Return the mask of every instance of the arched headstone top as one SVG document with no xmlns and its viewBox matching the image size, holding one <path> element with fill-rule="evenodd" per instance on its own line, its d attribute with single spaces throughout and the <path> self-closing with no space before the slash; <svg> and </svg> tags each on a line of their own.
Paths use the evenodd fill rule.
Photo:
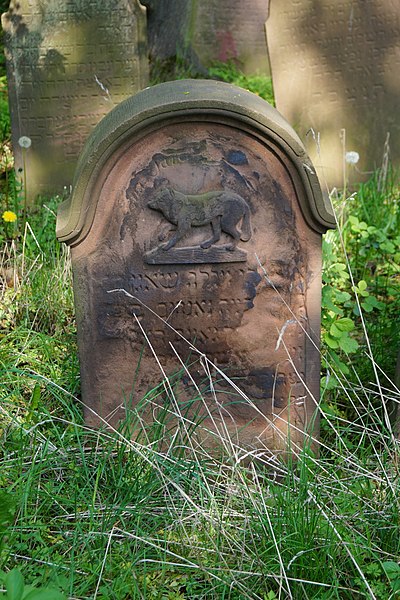
<svg viewBox="0 0 400 600">
<path fill-rule="evenodd" d="M 90 229 L 95 215 L 97 195 L 92 193 L 95 186 L 99 186 L 120 156 L 138 140 L 170 123 L 174 124 L 196 122 L 218 123 L 228 125 L 266 142 L 270 141 L 280 154 L 290 172 L 294 185 L 298 192 L 299 203 L 306 222 L 314 230 L 321 233 L 335 226 L 334 217 L 329 203 L 324 198 L 314 169 L 298 136 L 276 109 L 255 94 L 226 83 L 209 80 L 180 80 L 161 84 L 146 89 L 124 101 L 111 111 L 97 126 L 88 139 L 78 161 L 71 197 L 59 206 L 57 225 L 57 235 L 60 241 L 75 245 L 85 236 Z"/>
</svg>

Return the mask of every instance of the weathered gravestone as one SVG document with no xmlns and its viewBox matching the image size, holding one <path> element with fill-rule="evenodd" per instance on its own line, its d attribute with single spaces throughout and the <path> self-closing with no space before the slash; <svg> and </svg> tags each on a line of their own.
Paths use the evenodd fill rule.
<svg viewBox="0 0 400 600">
<path fill-rule="evenodd" d="M 201 2 L 193 2 L 195 12 L 192 43 L 193 47 L 204 63 L 208 65 L 217 60 L 225 62 L 231 60 L 235 61 L 244 71 L 251 74 L 258 73 L 268 74 L 269 70 L 265 26 L 265 22 L 267 18 L 269 0 L 252 0 L 251 4 L 239 0 L 211 0 L 207 3 Z"/>
<path fill-rule="evenodd" d="M 27 168 L 27 195 L 32 200 L 39 194 L 61 193 L 66 185 L 69 189 L 72 182 L 78 156 L 88 136 L 98 122 L 116 105 L 147 85 L 148 73 L 146 46 L 146 25 L 145 8 L 136 0 L 11 0 L 8 12 L 2 15 L 2 23 L 5 33 L 5 39 L 13 145 L 17 169 Z M 18 141 L 21 136 L 30 138 L 32 143 L 24 158 Z"/>
<path fill-rule="evenodd" d="M 259 73 L 265 74 L 269 72 L 265 25 L 267 17 L 269 0 L 252 0 L 251 4 L 238 0 L 208 0 L 208 2 L 199 2 L 195 0 L 142 0 L 148 9 L 148 32 L 150 56 L 153 62 L 162 62 L 174 56 L 189 60 L 193 70 L 205 71 L 215 61 L 233 61 L 245 72 L 250 74 Z"/>
<path fill-rule="evenodd" d="M 319 348 L 321 267 L 321 233 L 333 225 L 332 214 L 324 203 L 314 171 L 297 136 L 275 109 L 257 96 L 228 84 L 212 81 L 189 80 L 166 83 L 143 91 L 114 109 L 96 128 L 81 154 L 71 199 L 59 207 L 57 237 L 71 246 L 83 396 L 88 424 L 98 425 L 106 421 L 114 424 L 165 376 L 171 377 L 174 397 L 170 388 L 162 401 L 153 396 L 153 404 L 168 402 L 170 413 L 205 417 L 198 430 L 203 440 L 207 431 L 227 433 L 244 448 L 285 449 L 289 435 L 292 445 L 299 443 L 314 419 L 319 395 Z M 155 410 L 149 398 L 149 413 Z M 194 402 L 188 414 L 188 401 Z"/>
<path fill-rule="evenodd" d="M 346 151 L 356 151 L 361 159 L 355 167 L 348 165 L 345 173 L 352 181 L 361 180 L 382 164 L 387 132 L 390 136 L 391 160 L 398 166 L 400 159 L 400 127 L 399 114 L 400 92 L 400 3 L 396 0 L 319 0 L 272 0 L 267 25 L 267 36 L 276 103 L 278 109 L 307 143 L 307 149 L 318 171 L 330 185 L 343 186 L 343 158 Z M 311 127 L 320 138 L 320 152 L 310 133 Z M 345 139 L 341 133 L 345 129 Z"/>
</svg>

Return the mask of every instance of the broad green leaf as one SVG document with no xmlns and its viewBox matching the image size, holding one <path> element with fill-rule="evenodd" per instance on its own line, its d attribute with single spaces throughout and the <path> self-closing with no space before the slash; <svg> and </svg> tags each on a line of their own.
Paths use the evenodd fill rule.
<svg viewBox="0 0 400 600">
<path fill-rule="evenodd" d="M 341 338 L 344 334 L 344 332 L 337 327 L 336 322 L 332 324 L 329 330 L 330 335 L 335 338 Z"/>
<path fill-rule="evenodd" d="M 342 263 L 335 263 L 332 265 L 332 269 L 335 270 L 342 275 L 345 272 L 347 276 L 347 268 L 346 264 Z"/>
<path fill-rule="evenodd" d="M 331 375 L 330 377 L 322 377 L 321 380 L 321 388 L 327 390 L 331 390 L 336 389 L 339 385 L 339 383 L 335 376 Z"/>
<path fill-rule="evenodd" d="M 351 331 L 353 330 L 355 326 L 353 321 L 349 318 L 340 318 L 342 319 L 338 319 L 335 323 L 336 327 L 341 331 Z"/>
<path fill-rule="evenodd" d="M 359 347 L 359 345 L 357 341 L 347 335 L 340 338 L 339 343 L 340 348 L 347 354 L 355 352 Z"/>
<path fill-rule="evenodd" d="M 385 561 L 381 563 L 386 575 L 391 579 L 395 577 L 400 577 L 400 564 L 394 561 Z"/>
<path fill-rule="evenodd" d="M 363 308 L 365 312 L 372 312 L 372 311 L 374 307 L 368 302 L 369 298 L 366 298 L 364 302 L 361 303 L 361 307 Z"/>
<path fill-rule="evenodd" d="M 389 254 L 393 254 L 395 251 L 395 246 L 392 242 L 387 240 L 387 241 L 384 242 L 380 244 L 380 249 L 385 252 Z"/>
<path fill-rule="evenodd" d="M 24 587 L 24 580 L 22 575 L 18 569 L 12 569 L 7 575 L 5 579 L 5 586 L 7 593 L 7 600 L 21 600 L 23 595 Z"/>
<path fill-rule="evenodd" d="M 360 280 L 357 287 L 358 287 L 358 289 L 361 293 L 365 291 L 367 288 L 367 284 L 365 280 Z"/>
<path fill-rule="evenodd" d="M 337 353 L 332 350 L 330 354 L 330 359 L 334 362 L 335 366 L 344 374 L 347 375 L 351 372 L 350 371 L 346 364 L 342 361 L 340 359 Z"/>
<path fill-rule="evenodd" d="M 333 349 L 337 349 L 339 346 L 339 344 L 337 340 L 332 337 L 328 334 L 325 334 L 324 338 L 323 338 L 325 342 L 329 347 Z"/>
<path fill-rule="evenodd" d="M 348 301 L 351 297 L 351 296 L 348 292 L 336 290 L 335 299 L 337 302 L 342 303 Z"/>
<path fill-rule="evenodd" d="M 332 298 L 332 288 L 329 287 L 331 286 L 324 286 L 322 293 L 322 307 L 331 311 L 335 314 L 342 314 L 342 310 L 335 304 Z M 331 289 L 324 292 L 324 291 L 327 287 Z"/>
<path fill-rule="evenodd" d="M 35 591 L 38 589 L 34 587 L 36 586 L 31 585 L 27 584 L 29 585 L 25 585 L 24 590 L 23 597 L 22 595 L 22 600 L 25 600 L 26 596 L 28 596 L 31 591 Z"/>
<path fill-rule="evenodd" d="M 10 493 L 4 490 L 0 491 L 0 535 L 4 527 L 12 522 L 14 517 L 15 509 L 16 502 L 14 496 Z"/>
<path fill-rule="evenodd" d="M 369 296 L 368 300 L 371 305 L 372 305 L 379 310 L 383 310 L 385 307 L 385 303 L 380 301 L 374 296 Z"/>
<path fill-rule="evenodd" d="M 66 596 L 57 591 L 50 589 L 36 589 L 29 592 L 27 596 L 24 596 L 23 600 L 66 600 Z"/>
<path fill-rule="evenodd" d="M 348 221 L 352 224 L 357 224 L 358 226 L 359 220 L 356 216 L 355 216 L 351 215 L 348 217 Z"/>
<path fill-rule="evenodd" d="M 366 286 L 367 286 L 366 282 L 362 280 L 359 284 L 359 286 L 352 286 L 353 291 L 359 296 L 366 297 L 368 297 L 370 292 L 366 291 Z M 363 285 L 360 286 L 360 283 L 361 284 Z M 364 285 L 365 283 L 365 287 Z"/>
<path fill-rule="evenodd" d="M 386 561 L 382 563 L 382 566 L 388 579 L 389 579 L 392 590 L 396 595 L 400 590 L 400 565 L 394 561 Z"/>
</svg>

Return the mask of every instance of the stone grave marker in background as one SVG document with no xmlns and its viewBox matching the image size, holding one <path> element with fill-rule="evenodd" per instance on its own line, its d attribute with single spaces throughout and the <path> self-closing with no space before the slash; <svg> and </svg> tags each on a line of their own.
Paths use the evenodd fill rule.
<svg viewBox="0 0 400 600">
<path fill-rule="evenodd" d="M 148 28 L 149 48 L 151 60 L 163 62 L 172 57 L 187 58 L 194 70 L 205 71 L 215 61 L 234 61 L 246 74 L 269 74 L 269 67 L 265 28 L 265 22 L 267 18 L 269 0 L 252 0 L 251 4 L 238 0 L 208 0 L 208 2 L 199 2 L 195 0 L 142 0 L 148 8 Z"/>
<path fill-rule="evenodd" d="M 247 451 L 287 449 L 289 437 L 294 449 L 314 422 L 319 395 L 320 360 L 319 353 L 321 271 L 321 233 L 333 225 L 333 216 L 323 200 L 316 177 L 298 137 L 274 108 L 254 94 L 221 82 L 190 80 L 165 83 L 143 91 L 114 109 L 95 129 L 80 157 L 71 198 L 59 207 L 57 237 L 71 246 L 83 399 L 88 424 L 115 423 L 129 412 L 135 415 L 141 400 L 164 379 L 165 387 L 147 396 L 147 421 L 158 417 L 157 410 L 166 411 L 171 424 L 191 429 L 190 420 L 204 418 L 197 430 L 200 440 L 213 445 L 213 436 L 228 437 Z"/>
<path fill-rule="evenodd" d="M 268 74 L 269 70 L 265 26 L 268 13 L 268 6 L 269 0 L 252 0 L 251 4 L 239 0 L 211 0 L 207 2 L 193 2 L 195 9 L 192 43 L 194 50 L 201 59 L 203 63 L 208 65 L 216 60 L 224 62 L 232 60 L 247 73 L 252 74 L 259 73 Z"/>
<path fill-rule="evenodd" d="M 343 150 L 357 152 L 361 158 L 356 166 L 347 165 L 347 174 L 352 181 L 365 179 L 371 171 L 382 165 L 386 137 L 388 132 L 392 161 L 398 166 L 400 159 L 400 123 L 399 116 L 400 94 L 400 4 L 397 0 L 321 0 L 317 2 L 312 0 L 271 0 L 270 15 L 267 24 L 267 39 L 277 108 L 307 143 L 307 150 L 322 179 L 326 179 L 329 185 L 343 186 Z M 320 156 L 309 132 L 311 128 L 320 136 Z M 341 129 L 345 130 L 345 145 L 341 135 Z"/>
<path fill-rule="evenodd" d="M 78 156 L 87 137 L 98 122 L 116 105 L 147 85 L 148 76 L 145 8 L 136 0 L 11 0 L 9 11 L 2 16 L 5 39 L 13 145 L 16 166 L 19 170 L 26 164 L 27 194 L 31 201 L 39 194 L 58 194 L 71 185 Z M 32 143 L 29 149 L 22 150 L 18 143 L 20 136 L 29 137 Z"/>
</svg>

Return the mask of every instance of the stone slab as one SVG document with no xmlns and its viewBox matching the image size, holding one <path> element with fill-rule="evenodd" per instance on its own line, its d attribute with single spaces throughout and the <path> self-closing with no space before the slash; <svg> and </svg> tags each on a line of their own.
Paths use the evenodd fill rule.
<svg viewBox="0 0 400 600">
<path fill-rule="evenodd" d="M 268 11 L 269 0 L 252 0 L 251 4 L 237 0 L 210 0 L 206 3 L 195 0 L 142 0 L 149 10 L 148 17 L 149 46 L 151 59 L 164 61 L 169 58 L 176 56 L 185 58 L 191 63 L 193 70 L 206 73 L 206 69 L 215 61 L 233 61 L 246 73 L 251 74 L 260 73 L 265 75 L 269 74 L 269 65 L 267 49 L 265 27 Z"/>
<path fill-rule="evenodd" d="M 399 113 L 400 91 L 400 3 L 396 0 L 375 0 L 367 2 L 360 0 L 272 0 L 267 25 L 267 35 L 276 103 L 277 108 L 305 141 L 307 150 L 323 181 L 327 182 L 329 187 L 343 185 L 344 178 L 351 181 L 363 180 L 382 164 L 386 137 L 389 132 L 390 153 L 393 164 L 400 165 L 400 126 Z M 342 162 L 344 154 L 350 151 L 356 151 L 361 158 L 356 166 Z M 319 150 L 311 132 L 311 128 L 319 138 Z"/>
<path fill-rule="evenodd" d="M 299 140 L 275 109 L 253 94 L 216 81 L 174 81 L 147 89 L 115 109 L 96 127 L 81 156 L 71 199 L 59 208 L 58 237 L 71 245 L 82 383 L 82 396 L 89 425 L 115 424 L 128 413 L 138 418 L 138 407 L 146 397 L 147 412 L 139 414 L 142 424 L 167 415 L 166 435 L 186 425 L 206 447 L 229 440 L 244 452 L 283 452 L 300 447 L 307 432 L 317 434 L 316 407 L 319 395 L 319 347 L 321 271 L 321 232 L 333 224 L 333 216 L 323 202 L 318 182 Z"/>
<path fill-rule="evenodd" d="M 265 22 L 268 16 L 269 0 L 252 0 L 251 4 L 239 0 L 211 0 L 207 2 L 194 2 L 192 21 L 194 25 L 192 29 L 192 44 L 195 51 L 205 65 L 209 65 L 215 60 L 225 62 L 232 60 L 247 74 L 269 74 L 269 64 L 266 39 Z"/>
<path fill-rule="evenodd" d="M 17 170 L 26 167 L 27 193 L 31 202 L 39 194 L 63 193 L 65 186 L 69 191 L 79 154 L 88 136 L 98 122 L 116 105 L 147 85 L 148 76 L 145 8 L 136 0 L 45 0 L 11 0 L 8 12 L 2 15 L 6 52 L 13 145 Z M 32 142 L 29 149 L 22 150 L 18 143 L 20 136 L 27 136 Z"/>
</svg>

